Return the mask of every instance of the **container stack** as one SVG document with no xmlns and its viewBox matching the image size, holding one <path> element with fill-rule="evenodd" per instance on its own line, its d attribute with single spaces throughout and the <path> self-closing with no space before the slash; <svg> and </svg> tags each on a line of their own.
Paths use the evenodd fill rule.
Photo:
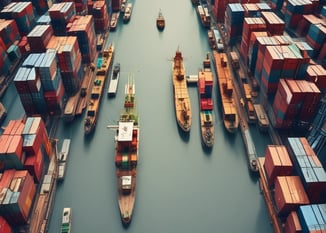
<svg viewBox="0 0 326 233">
<path fill-rule="evenodd" d="M 285 232 L 286 233 L 302 233 L 302 228 L 300 223 L 299 218 L 296 211 L 291 211 L 289 215 L 287 216 L 284 228 Z M 301 207 L 300 205 L 299 209 Z"/>
<path fill-rule="evenodd" d="M 277 176 L 275 180 L 274 197 L 279 216 L 283 218 L 288 216 L 291 211 L 295 211 L 302 205 L 310 204 L 309 199 L 301 181 L 299 176 Z"/>
<path fill-rule="evenodd" d="M 93 15 L 94 19 L 94 24 L 96 33 L 104 32 L 108 29 L 109 23 L 109 17 L 107 7 L 105 1 L 95 1 L 93 4 L 92 10 L 91 13 Z"/>
<path fill-rule="evenodd" d="M 5 19 L 14 19 L 18 27 L 20 35 L 23 36 L 28 34 L 36 24 L 36 20 L 34 12 L 32 3 L 30 2 L 13 2 L 5 6 L 0 12 L 0 18 Z"/>
<path fill-rule="evenodd" d="M 285 26 L 285 22 L 280 18 L 273 12 L 261 12 L 261 15 L 263 19 L 264 19 L 266 23 L 267 31 L 268 32 L 270 36 L 279 35 L 281 35 L 280 36 L 284 34 Z"/>
<path fill-rule="evenodd" d="M 261 43 L 269 45 L 273 45 L 277 42 L 273 38 L 268 36 L 267 32 L 252 32 L 250 38 L 248 56 L 248 68 L 251 73 L 254 77 L 255 73 L 256 65 L 257 62 L 258 50 L 259 41 L 263 41 Z M 275 41 L 275 43 L 271 43 L 269 42 L 270 40 Z M 264 52 L 262 48 L 262 52 Z M 257 77 L 259 76 L 261 75 L 257 75 Z M 266 40 L 266 44 L 265 42 Z"/>
<path fill-rule="evenodd" d="M 216 0 L 213 7 L 213 13 L 217 22 L 224 23 L 225 18 L 225 14 L 226 10 L 228 4 L 234 3 L 238 3 L 240 1 L 234 0 Z"/>
<path fill-rule="evenodd" d="M 63 2 L 61 3 L 57 3 L 52 5 L 52 7 L 48 10 L 50 18 L 51 18 L 51 24 L 53 28 L 54 32 L 55 35 L 59 36 L 63 36 L 67 35 L 66 28 L 69 23 L 76 15 L 76 11 L 74 2 Z"/>
<path fill-rule="evenodd" d="M 287 139 L 287 145 L 290 156 L 294 164 L 295 169 L 297 173 L 300 177 L 306 192 L 308 196 L 311 203 L 320 203 L 325 200 L 325 196 L 326 186 L 326 173 L 318 158 L 309 144 L 306 138 L 302 137 L 301 138 L 293 137 Z"/>
<path fill-rule="evenodd" d="M 243 3 L 242 5 L 244 9 L 245 13 L 244 14 L 245 17 L 258 17 L 259 13 L 260 15 L 260 10 L 256 3 Z"/>
<path fill-rule="evenodd" d="M 46 47 L 50 40 L 54 32 L 53 33 L 53 29 L 51 25 L 36 25 L 32 30 L 27 36 L 28 42 L 30 46 L 30 52 L 35 53 L 41 53 L 46 52 Z"/>
<path fill-rule="evenodd" d="M 62 82 L 60 70 L 58 69 L 56 55 L 57 55 L 56 50 L 52 50 L 48 49 L 45 53 L 40 54 L 40 56 L 35 65 L 37 71 L 40 77 L 42 86 L 44 91 L 44 97 L 47 107 L 48 112 L 52 115 L 60 115 L 62 111 L 63 106 L 63 102 L 64 88 Z"/>
<path fill-rule="evenodd" d="M 320 65 L 309 65 L 306 70 L 306 80 L 311 82 L 315 83 L 318 88 L 322 93 L 326 93 L 326 69 L 324 68 Z"/>
<path fill-rule="evenodd" d="M 290 28 L 296 28 L 299 21 L 300 22 L 301 20 L 303 15 L 305 14 L 309 14 L 313 13 L 313 8 L 314 6 L 310 0 L 303 0 L 299 1 L 295 0 L 287 0 L 287 2 L 285 6 L 282 10 L 283 10 L 284 18 L 286 25 Z"/>
<path fill-rule="evenodd" d="M 11 226 L 18 226 L 26 224 L 29 216 L 34 199 L 36 191 L 36 187 L 34 183 L 33 178 L 26 170 L 17 171 L 13 169 L 11 170 L 5 170 L 1 177 L 0 184 L 1 190 L 0 209 L 0 213 L 6 220 Z"/>
<path fill-rule="evenodd" d="M 319 61 L 320 60 L 324 60 L 325 59 L 326 51 L 325 51 L 323 51 L 319 57 L 318 56 L 322 50 L 322 47 L 324 47 L 324 50 L 325 50 L 326 36 L 326 23 L 324 24 L 320 24 L 322 23 L 318 24 L 311 24 L 309 27 L 309 29 L 306 38 L 307 43 L 313 48 L 313 51 L 312 58 L 316 58 L 317 56 Z"/>
<path fill-rule="evenodd" d="M 39 25 L 50 25 L 51 23 L 51 19 L 48 13 L 47 11 L 47 13 L 42 15 L 37 19 L 36 24 Z"/>
<path fill-rule="evenodd" d="M 297 71 L 296 78 L 299 79 L 305 79 L 306 75 L 306 72 L 311 60 L 311 55 L 313 50 L 309 45 L 307 42 L 301 41 L 299 42 L 294 42 L 295 45 L 302 57 L 302 61 Z"/>
<path fill-rule="evenodd" d="M 76 16 L 75 18 L 67 28 L 68 29 L 67 31 L 68 35 L 73 36 L 77 36 L 77 38 L 80 50 L 82 55 L 82 59 L 83 63 L 88 63 L 92 62 L 95 58 L 96 50 L 96 36 L 94 27 L 94 23 L 93 16 L 89 15 L 85 16 Z"/>
<path fill-rule="evenodd" d="M 325 218 L 326 214 L 325 209 L 326 211 L 326 204 L 314 204 L 310 205 L 300 206 L 297 212 L 298 218 L 301 224 L 302 232 L 302 233 L 317 232 L 326 232 L 326 220 Z"/>
<path fill-rule="evenodd" d="M 116 156 L 115 157 L 115 163 L 116 167 L 123 169 L 128 169 L 134 167 L 136 167 L 138 158 L 136 153 L 124 153 L 124 148 L 130 148 L 129 152 L 134 151 L 136 152 L 137 150 L 137 143 L 138 145 L 137 138 L 138 138 L 137 135 L 138 131 L 137 130 L 133 130 L 132 134 L 132 141 L 122 141 L 118 143 Z"/>
<path fill-rule="evenodd" d="M 312 14 L 307 14 L 303 15 L 301 20 L 298 23 L 297 27 L 295 31 L 298 36 L 300 37 L 304 37 L 307 35 L 309 28 L 311 24 L 320 24 L 322 23 L 322 19 Z"/>
<path fill-rule="evenodd" d="M 241 35 L 240 53 L 245 65 L 248 65 L 248 56 L 249 48 L 251 33 L 254 32 L 265 32 L 266 30 L 266 24 L 262 17 L 245 17 L 244 19 L 242 37 Z"/>
<path fill-rule="evenodd" d="M 84 15 L 88 14 L 87 1 L 88 0 L 73 0 L 74 4 L 75 4 L 76 12 L 79 15 Z M 71 0 L 64 0 L 61 2 L 71 2 Z"/>
<path fill-rule="evenodd" d="M 48 10 L 51 5 L 52 7 L 53 0 L 32 0 L 32 3 L 38 14 L 38 15 L 42 15 L 43 14 Z"/>
<path fill-rule="evenodd" d="M 52 49 L 57 51 L 58 64 L 60 69 L 61 75 L 62 80 L 65 91 L 68 96 L 74 95 L 79 89 L 84 75 L 82 63 L 82 59 L 78 43 L 76 36 L 60 37 L 53 36 L 50 41 L 47 47 L 48 49 Z"/>
<path fill-rule="evenodd" d="M 19 34 L 18 28 L 16 23 L 15 20 L 10 20 L 0 19 L 0 38 L 2 39 L 3 45 L 5 45 L 4 49 L 6 50 L 17 41 L 19 41 L 21 38 Z"/>
<path fill-rule="evenodd" d="M 199 71 L 198 76 L 198 89 L 199 93 L 200 109 L 201 111 L 208 110 L 213 110 L 213 100 L 212 96 L 213 84 L 213 77 L 211 72 Z"/>
<path fill-rule="evenodd" d="M 240 40 L 242 33 L 242 28 L 244 20 L 244 9 L 240 3 L 233 3 L 231 4 L 227 4 L 227 6 L 225 14 L 225 19 L 226 37 L 226 41 L 227 41 L 229 45 L 233 45 L 239 40 Z"/>
<path fill-rule="evenodd" d="M 293 165 L 289 155 L 285 146 L 283 145 L 269 145 L 266 147 L 265 154 L 264 169 L 265 169 L 267 181 L 270 187 L 273 187 L 274 185 L 275 180 L 277 176 L 289 176 L 292 174 L 293 170 Z"/>
<path fill-rule="evenodd" d="M 276 94 L 274 99 L 273 106 L 273 112 L 275 120 L 276 121 L 272 123 L 274 127 L 284 129 L 288 129 L 292 127 L 293 121 L 294 119 L 300 121 L 308 122 L 312 119 L 315 114 L 321 95 L 320 91 L 314 83 L 303 80 L 290 80 L 280 79 Z"/>
</svg>

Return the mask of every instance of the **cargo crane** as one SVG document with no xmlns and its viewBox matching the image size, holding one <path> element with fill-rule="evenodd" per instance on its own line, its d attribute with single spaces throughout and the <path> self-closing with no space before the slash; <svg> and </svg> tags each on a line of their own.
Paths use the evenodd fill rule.
<svg viewBox="0 0 326 233">
<path fill-rule="evenodd" d="M 324 95 L 320 102 L 321 102 L 321 104 L 318 111 L 312 124 L 311 129 L 307 137 L 307 139 L 311 147 L 315 152 L 318 156 L 320 154 L 322 150 L 326 143 L 326 95 Z"/>
</svg>

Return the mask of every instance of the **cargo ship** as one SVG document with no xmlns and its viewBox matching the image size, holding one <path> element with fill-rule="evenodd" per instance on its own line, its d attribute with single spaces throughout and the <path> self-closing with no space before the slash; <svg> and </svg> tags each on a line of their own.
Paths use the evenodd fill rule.
<svg viewBox="0 0 326 233">
<path fill-rule="evenodd" d="M 156 25 L 159 31 L 160 30 L 164 30 L 165 26 L 165 19 L 160 9 L 158 16 L 156 20 Z"/>
<path fill-rule="evenodd" d="M 0 126 L 2 124 L 7 116 L 7 112 L 6 109 L 2 103 L 1 101 L 0 103 Z"/>
<path fill-rule="evenodd" d="M 132 3 L 127 3 L 127 5 L 126 5 L 123 17 L 123 22 L 125 23 L 129 22 L 131 17 L 132 11 Z"/>
<path fill-rule="evenodd" d="M 258 125 L 259 129 L 263 132 L 267 132 L 269 127 L 269 120 L 267 114 L 264 109 L 262 105 L 260 104 L 254 104 L 255 113 L 258 121 Z"/>
<path fill-rule="evenodd" d="M 87 108 L 86 116 L 84 125 L 84 129 L 85 135 L 90 134 L 95 128 L 99 111 L 99 108 L 102 97 L 103 91 L 107 78 L 109 70 L 111 66 L 114 54 L 114 47 L 112 43 L 108 48 L 104 50 L 101 56 L 97 59 L 97 63 L 96 74 L 91 91 L 90 96 L 89 102 Z"/>
<path fill-rule="evenodd" d="M 217 75 L 217 78 L 222 108 L 223 119 L 224 125 L 228 132 L 232 133 L 236 132 L 239 126 L 239 117 L 237 112 L 236 105 L 234 97 L 234 93 L 233 80 L 231 76 L 230 68 L 227 61 L 227 57 L 225 53 L 218 53 L 215 51 L 213 51 L 213 58 Z"/>
<path fill-rule="evenodd" d="M 69 153 L 70 148 L 70 144 L 71 140 L 69 139 L 64 139 L 62 145 L 61 150 L 58 155 L 58 176 L 57 180 L 59 181 L 63 181 L 65 176 L 67 164 Z"/>
<path fill-rule="evenodd" d="M 116 150 L 115 160 L 117 181 L 118 201 L 122 224 L 126 227 L 131 223 L 136 195 L 136 184 L 137 164 L 139 153 L 139 135 L 140 131 L 136 106 L 135 93 L 135 87 L 134 80 L 129 77 L 128 82 L 125 87 L 125 95 L 124 110 L 120 116 L 117 126 L 107 126 L 116 129 L 116 134 L 115 138 Z"/>
<path fill-rule="evenodd" d="M 117 91 L 119 81 L 120 73 L 120 63 L 118 63 L 114 65 L 112 73 L 110 79 L 110 81 L 107 94 L 109 98 L 110 97 L 115 96 Z"/>
<path fill-rule="evenodd" d="M 212 96 L 213 84 L 213 75 L 210 68 L 210 63 L 209 54 L 207 54 L 207 58 L 203 62 L 203 69 L 199 71 L 198 76 L 198 81 L 197 85 L 198 87 L 199 107 L 200 109 L 199 114 L 201 134 L 202 141 L 204 146 L 208 147 L 212 147 L 214 143 L 214 117 L 213 113 L 214 109 L 214 105 Z"/>
<path fill-rule="evenodd" d="M 181 51 L 177 49 L 172 65 L 172 73 L 173 89 L 175 109 L 176 119 L 179 126 L 184 132 L 189 132 L 191 127 L 192 119 L 191 104 L 187 86 L 187 82 L 185 73 L 185 69 L 183 61 L 183 57 Z"/>
<path fill-rule="evenodd" d="M 72 209 L 67 207 L 66 206 L 63 210 L 62 217 L 61 229 L 61 233 L 71 233 L 72 217 Z"/>
</svg>

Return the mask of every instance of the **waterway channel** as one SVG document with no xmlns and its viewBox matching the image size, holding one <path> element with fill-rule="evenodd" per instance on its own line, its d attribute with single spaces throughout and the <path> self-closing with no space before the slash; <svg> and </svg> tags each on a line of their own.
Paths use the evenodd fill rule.
<svg viewBox="0 0 326 233">
<path fill-rule="evenodd" d="M 59 146 L 64 138 L 72 138 L 67 171 L 64 182 L 58 185 L 53 211 L 49 227 L 49 233 L 60 232 L 61 216 L 63 207 L 72 207 L 72 231 L 80 233 L 99 232 L 176 233 L 215 232 L 238 233 L 273 233 L 263 197 L 260 193 L 257 176 L 250 173 L 240 130 L 234 136 L 227 133 L 221 121 L 220 103 L 217 101 L 216 86 L 214 86 L 215 104 L 215 126 L 216 134 L 214 148 L 208 152 L 201 145 L 198 110 L 198 99 L 196 86 L 189 88 L 193 117 L 193 124 L 189 136 L 185 137 L 178 129 L 175 119 L 172 91 L 171 62 L 177 48 L 181 50 L 185 59 L 186 74 L 197 74 L 207 53 L 210 49 L 207 40 L 207 31 L 202 27 L 190 0 L 151 0 L 133 0 L 134 6 L 130 22 L 124 25 L 121 19 L 116 31 L 110 33 L 108 43 L 113 43 L 115 47 L 114 63 L 121 62 L 121 74 L 117 96 L 111 99 L 103 96 L 96 130 L 91 137 L 84 137 L 83 115 L 69 124 L 59 121 L 56 136 L 60 139 Z M 132 222 L 128 229 L 123 228 L 120 220 L 117 199 L 114 158 L 114 131 L 106 128 L 107 124 L 115 124 L 122 109 L 124 96 L 124 86 L 130 73 L 134 74 L 141 129 L 140 142 L 140 160 L 138 166 L 137 191 L 135 208 Z M 4 103 L 11 106 L 7 120 L 22 117 L 22 109 L 18 97 L 14 96 L 15 90 L 12 85 L 3 99 Z M 268 136 L 260 133 L 254 125 L 251 134 L 256 144 L 257 153 L 262 156 L 265 150 L 265 146 L 271 142 Z M 160 8 L 166 20 L 166 28 L 161 33 L 156 29 L 155 20 Z"/>
</svg>

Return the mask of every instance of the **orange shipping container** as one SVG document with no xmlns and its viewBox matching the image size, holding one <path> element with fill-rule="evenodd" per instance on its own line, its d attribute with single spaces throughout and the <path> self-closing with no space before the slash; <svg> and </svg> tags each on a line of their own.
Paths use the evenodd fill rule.
<svg viewBox="0 0 326 233">
<path fill-rule="evenodd" d="M 308 204 L 310 203 L 307 195 L 302 184 L 299 176 L 278 176 L 275 180 L 275 190 L 274 197 L 278 211 L 279 216 L 284 217 L 288 216 L 291 211 L 296 211 L 299 206 L 302 205 Z"/>
<path fill-rule="evenodd" d="M 302 232 L 302 228 L 297 214 L 295 211 L 291 211 L 291 212 L 287 218 L 285 224 L 285 233 L 300 233 Z"/>
</svg>

